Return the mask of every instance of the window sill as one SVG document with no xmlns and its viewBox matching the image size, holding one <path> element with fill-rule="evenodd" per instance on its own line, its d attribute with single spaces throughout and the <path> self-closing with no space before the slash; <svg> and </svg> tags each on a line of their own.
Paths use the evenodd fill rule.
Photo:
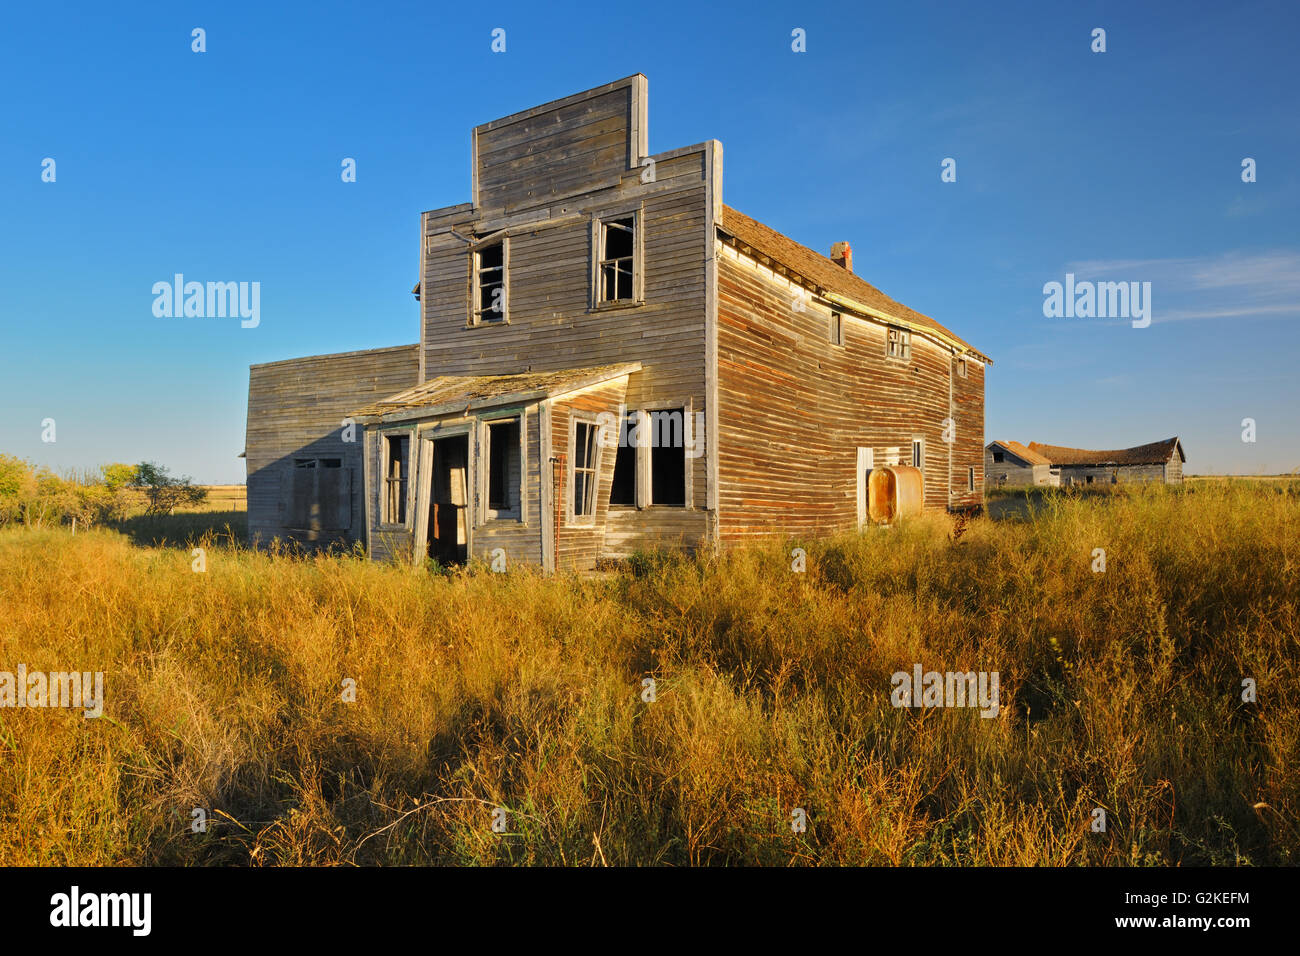
<svg viewBox="0 0 1300 956">
<path fill-rule="evenodd" d="M 389 524 L 380 522 L 377 526 L 376 530 L 380 531 L 399 532 L 403 532 L 412 531 L 411 527 L 405 524 Z"/>
<path fill-rule="evenodd" d="M 638 308 L 646 304 L 644 299 L 635 299 L 633 300 L 623 300 L 604 302 L 599 303 L 588 308 L 588 314 L 626 310 Z"/>
<path fill-rule="evenodd" d="M 482 320 L 477 322 L 467 322 L 464 328 L 468 330 L 491 327 L 507 326 L 511 324 L 508 317 L 501 319 Z"/>
</svg>

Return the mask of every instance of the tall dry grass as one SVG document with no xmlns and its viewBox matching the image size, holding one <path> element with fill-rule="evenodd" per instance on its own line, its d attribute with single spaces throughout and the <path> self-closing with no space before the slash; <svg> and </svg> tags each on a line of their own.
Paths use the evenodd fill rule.
<svg viewBox="0 0 1300 956">
<path fill-rule="evenodd" d="M 1294 864 L 1300 847 L 1300 667 L 1296 631 L 1300 584 L 1300 488 L 1216 483 L 1179 492 L 1156 488 L 1102 498 L 1044 495 L 1027 522 L 972 521 L 956 541 L 946 516 L 806 546 L 808 572 L 791 573 L 788 541 L 707 558 L 647 555 L 610 578 L 545 577 L 525 570 L 435 575 L 343 557 L 293 558 L 209 543 L 206 573 L 194 573 L 186 550 L 138 548 L 116 533 L 12 530 L 0 533 L 0 669 L 104 670 L 107 716 L 95 721 L 67 711 L 0 710 L 0 864 L 355 864 Z M 983 720 L 975 710 L 906 710 L 889 705 L 890 674 L 918 663 L 935 670 L 998 670 L 1002 714 Z M 193 807 L 208 809 L 207 833 L 190 832 Z M 1258 681 L 1258 703 L 1241 702 L 1244 677 Z M 492 832 L 492 810 L 507 808 L 508 833 Z M 792 833 L 793 809 L 807 809 L 808 831 Z M 339 700 L 344 678 L 356 680 L 356 703 Z M 1093 548 L 1107 550 L 1106 573 L 1092 572 Z M 1095 807 L 1108 813 L 1105 833 L 1089 829 Z M 642 701 L 644 677 L 656 680 L 656 700 Z"/>
</svg>

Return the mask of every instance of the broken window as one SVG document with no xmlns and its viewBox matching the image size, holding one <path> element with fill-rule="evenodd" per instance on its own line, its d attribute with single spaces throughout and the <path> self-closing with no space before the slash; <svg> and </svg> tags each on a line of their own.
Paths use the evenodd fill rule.
<svg viewBox="0 0 1300 956">
<path fill-rule="evenodd" d="M 481 248 L 475 252 L 475 299 L 474 320 L 476 324 L 485 321 L 500 321 L 505 319 L 505 296 L 506 292 L 505 275 L 505 241 Z"/>
<path fill-rule="evenodd" d="M 520 442 L 520 420 L 515 418 L 510 420 L 488 423 L 487 434 L 488 518 L 519 517 L 521 475 Z"/>
<path fill-rule="evenodd" d="M 637 449 L 634 441 L 637 413 L 631 412 L 626 415 L 621 423 L 610 496 L 610 505 L 636 506 L 636 495 Z"/>
<path fill-rule="evenodd" d="M 599 302 L 613 302 L 630 301 L 635 298 L 634 281 L 635 246 L 635 216 L 601 221 L 599 231 L 600 253 L 598 265 Z"/>
<path fill-rule="evenodd" d="M 350 525 L 350 477 L 339 458 L 295 459 L 286 526 L 294 529 L 320 531 L 329 530 L 347 530 Z"/>
<path fill-rule="evenodd" d="M 381 520 L 389 524 L 406 524 L 406 518 L 409 460 L 409 434 L 383 436 L 384 511 Z"/>
<path fill-rule="evenodd" d="M 1004 452 L 996 450 L 992 452 L 992 458 L 995 463 L 1002 463 L 1004 460 Z"/>
<path fill-rule="evenodd" d="M 915 437 L 912 441 L 912 466 L 924 470 L 924 439 Z"/>
<path fill-rule="evenodd" d="M 598 446 L 597 437 L 598 427 L 595 423 L 578 421 L 575 425 L 573 450 L 571 459 L 573 468 L 572 483 L 572 514 L 576 517 L 593 515 L 595 511 L 598 480 Z"/>
<path fill-rule="evenodd" d="M 910 332 L 900 327 L 890 326 L 887 332 L 887 357 L 896 359 L 905 360 L 910 360 Z"/>
<path fill-rule="evenodd" d="M 650 493 L 651 503 L 655 505 L 685 506 L 685 413 L 683 408 L 658 410 L 650 412 Z"/>
<path fill-rule="evenodd" d="M 832 312 L 830 319 L 830 340 L 831 344 L 842 346 L 844 344 L 842 314 L 838 312 Z"/>
</svg>

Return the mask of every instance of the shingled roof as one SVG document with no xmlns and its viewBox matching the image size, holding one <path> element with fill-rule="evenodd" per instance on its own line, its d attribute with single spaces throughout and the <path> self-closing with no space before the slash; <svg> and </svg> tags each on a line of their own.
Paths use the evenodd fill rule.
<svg viewBox="0 0 1300 956">
<path fill-rule="evenodd" d="M 1001 446 L 1026 462 L 1032 464 L 1053 464 L 1048 458 L 1041 454 L 1026 447 L 1019 442 L 1009 441 L 997 441 L 993 443 Z"/>
<path fill-rule="evenodd" d="M 860 302 L 872 311 L 905 326 L 945 338 L 967 350 L 980 359 L 991 364 L 991 360 L 977 349 L 935 320 L 900 303 L 832 260 L 795 241 L 766 225 L 725 204 L 719 228 L 743 244 L 778 262 L 787 269 L 826 290 Z"/>
<path fill-rule="evenodd" d="M 1121 450 L 1089 450 L 1047 445 L 1035 442 L 1030 442 L 1029 449 L 1049 459 L 1052 465 L 1079 465 L 1100 466 L 1123 465 L 1160 464 L 1168 462 L 1176 449 L 1182 461 L 1186 461 L 1179 438 L 1174 438 Z"/>
<path fill-rule="evenodd" d="M 429 414 L 440 414 L 447 411 L 467 410 L 471 407 L 497 406 L 515 401 L 532 401 L 561 394 L 604 382 L 639 371 L 642 363 L 633 362 L 609 365 L 529 373 L 471 376 L 438 376 L 424 383 L 365 406 L 352 413 L 353 417 L 360 419 L 416 410 Z"/>
</svg>

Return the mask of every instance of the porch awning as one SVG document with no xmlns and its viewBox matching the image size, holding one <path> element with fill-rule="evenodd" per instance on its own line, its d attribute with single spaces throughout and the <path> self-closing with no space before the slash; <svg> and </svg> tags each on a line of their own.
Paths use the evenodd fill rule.
<svg viewBox="0 0 1300 956">
<path fill-rule="evenodd" d="M 351 413 L 351 417 L 359 421 L 389 421 L 453 413 L 466 414 L 475 409 L 496 407 L 543 400 L 641 371 L 641 362 L 608 365 L 540 372 L 482 376 L 438 376 L 424 383 L 363 407 Z"/>
</svg>

